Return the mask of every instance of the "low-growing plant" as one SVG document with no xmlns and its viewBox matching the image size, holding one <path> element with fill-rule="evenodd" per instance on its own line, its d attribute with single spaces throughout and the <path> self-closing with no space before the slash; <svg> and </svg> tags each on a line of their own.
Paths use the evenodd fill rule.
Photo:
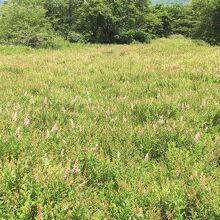
<svg viewBox="0 0 220 220">
<path fill-rule="evenodd" d="M 219 189 L 220 178 L 219 174 L 220 116 L 219 68 L 220 63 L 219 47 L 198 45 L 188 38 L 165 38 L 152 41 L 150 44 L 111 45 L 73 44 L 56 50 L 46 49 L 35 49 L 23 46 L 0 46 L 0 215 L 0 219 L 123 219 L 148 219 L 152 220 L 171 219 L 219 219 L 220 213 Z"/>
</svg>

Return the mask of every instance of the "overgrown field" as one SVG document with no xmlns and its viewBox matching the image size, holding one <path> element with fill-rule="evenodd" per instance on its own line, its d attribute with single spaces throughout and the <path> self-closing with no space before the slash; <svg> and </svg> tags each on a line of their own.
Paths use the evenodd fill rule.
<svg viewBox="0 0 220 220">
<path fill-rule="evenodd" d="M 0 215 L 0 219 L 125 219 L 129 220 L 138 219 L 187 219 L 216 220 L 220 218 L 220 174 L 219 170 L 220 156 L 220 47 L 211 47 L 183 39 L 160 39 L 148 45 L 77 45 L 61 50 L 36 50 L 25 48 L 0 46 Z"/>
</svg>

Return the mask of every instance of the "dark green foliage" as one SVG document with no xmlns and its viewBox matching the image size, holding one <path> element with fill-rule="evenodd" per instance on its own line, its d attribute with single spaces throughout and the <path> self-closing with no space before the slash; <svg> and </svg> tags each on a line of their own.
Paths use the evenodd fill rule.
<svg viewBox="0 0 220 220">
<path fill-rule="evenodd" d="M 218 111 L 215 115 L 213 119 L 213 125 L 215 126 L 220 125 L 220 111 Z"/>
<path fill-rule="evenodd" d="M 172 23 L 171 16 L 168 11 L 168 7 L 163 5 L 155 5 L 157 6 L 153 7 L 153 12 L 157 18 L 158 22 L 153 22 L 153 26 L 154 34 L 157 36 L 161 37 L 165 37 L 169 36 L 172 32 Z"/>
<path fill-rule="evenodd" d="M 57 40 L 57 35 L 72 43 L 80 42 L 81 43 L 87 42 L 96 43 L 111 43 L 128 44 L 135 42 L 149 43 L 152 39 L 160 37 L 168 37 L 171 35 L 181 35 L 205 41 L 217 45 L 220 41 L 220 0 L 209 0 L 205 1 L 199 0 L 195 0 L 188 4 L 161 4 L 151 5 L 149 0 L 89 0 L 85 1 L 81 0 L 8 0 L 2 7 L 0 21 L 0 42 L 8 44 L 21 44 L 34 47 L 55 47 L 60 40 Z"/>
<path fill-rule="evenodd" d="M 89 42 L 110 43 L 130 43 L 134 41 L 147 42 L 149 41 L 148 30 L 145 29 L 147 20 L 147 11 L 149 3 L 145 0 L 139 2 L 135 1 L 126 2 L 123 0 L 112 1 L 104 0 L 89 0 L 83 4 L 79 12 L 79 16 L 77 20 L 77 29 L 82 33 L 87 34 Z"/>
<path fill-rule="evenodd" d="M 219 44 L 220 42 L 220 0 L 208 0 L 204 1 L 198 0 L 194 0 L 192 3 L 193 12 L 194 12 L 195 19 L 197 22 L 193 36 L 193 37 L 198 38 L 200 38 L 212 44 Z"/>
<path fill-rule="evenodd" d="M 111 43 L 114 41 L 114 36 L 117 32 L 117 17 L 112 14 L 112 10 L 111 9 L 106 2 L 102 1 L 93 0 L 89 0 L 89 1 L 83 4 L 81 9 L 80 9 L 78 21 L 77 26 L 80 32 L 89 34 L 88 35 L 88 39 L 90 42 Z"/>
<path fill-rule="evenodd" d="M 181 34 L 188 37 L 191 36 L 193 28 L 194 28 L 195 22 L 193 18 L 191 7 L 187 5 L 186 6 L 182 5 L 173 5 L 173 6 L 168 8 L 168 12 L 170 16 L 172 23 L 172 34 Z"/>
<path fill-rule="evenodd" d="M 124 44 L 129 44 L 136 41 L 139 42 L 145 43 L 149 43 L 151 39 L 151 36 L 142 30 L 136 30 L 138 31 L 133 30 L 129 30 L 127 31 L 123 31 L 117 35 L 115 37 L 117 43 Z"/>
<path fill-rule="evenodd" d="M 67 40 L 72 43 L 85 43 L 86 41 L 85 36 L 83 34 L 72 31 L 73 32 L 69 32 L 67 36 Z"/>
</svg>

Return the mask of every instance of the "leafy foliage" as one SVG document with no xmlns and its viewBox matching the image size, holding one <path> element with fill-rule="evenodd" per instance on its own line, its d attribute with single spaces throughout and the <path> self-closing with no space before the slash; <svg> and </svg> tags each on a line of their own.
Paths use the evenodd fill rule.
<svg viewBox="0 0 220 220">
<path fill-rule="evenodd" d="M 203 39 L 203 40 L 207 41 L 212 44 L 220 43 L 220 0 L 205 0 L 207 1 L 195 0 L 197 1 L 193 1 L 192 5 L 195 15 L 197 22 L 196 29 L 195 27 L 194 37 Z"/>
<path fill-rule="evenodd" d="M 161 4 L 151 5 L 149 0 L 113 0 L 89 0 L 85 1 L 81 0 L 29 0 L 9 0 L 3 5 L 0 19 L 1 23 L 1 31 L 0 38 L 1 42 L 16 44 L 22 44 L 37 47 L 41 46 L 45 44 L 50 45 L 50 41 L 56 42 L 56 34 L 71 42 L 111 43 L 119 43 L 128 44 L 134 42 L 150 42 L 152 38 L 167 37 L 171 35 L 181 35 L 206 41 L 213 44 L 218 44 L 220 40 L 219 28 L 220 12 L 219 0 L 209 0 L 203 1 L 199 0 L 195 0 L 187 4 Z"/>
<path fill-rule="evenodd" d="M 5 5 L 2 9 L 2 15 L 0 18 L 0 38 L 1 42 L 8 44 L 22 44 L 27 46 L 38 47 L 44 46 L 48 44 L 53 44 L 52 42 L 55 37 L 51 25 L 49 21 L 45 16 L 46 11 L 43 7 L 33 2 L 24 1 L 19 4 L 12 1 Z"/>
</svg>

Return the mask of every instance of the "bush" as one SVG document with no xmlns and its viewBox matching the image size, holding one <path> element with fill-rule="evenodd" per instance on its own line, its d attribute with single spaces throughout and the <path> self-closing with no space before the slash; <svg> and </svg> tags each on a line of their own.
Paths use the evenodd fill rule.
<svg viewBox="0 0 220 220">
<path fill-rule="evenodd" d="M 116 40 L 118 43 L 125 44 L 129 44 L 136 41 L 138 42 L 145 43 L 150 43 L 151 39 L 150 35 L 141 30 L 136 31 L 132 30 L 127 30 L 129 31 L 124 31 L 122 32 L 118 35 L 116 35 Z"/>
<path fill-rule="evenodd" d="M 195 19 L 197 23 L 196 27 L 194 30 L 193 37 L 199 39 L 201 39 L 211 44 L 220 44 L 220 0 L 212 1 L 211 0 L 207 1 L 194 0 L 192 4 L 193 9 L 195 13 Z"/>
<path fill-rule="evenodd" d="M 0 39 L 1 43 L 8 44 L 14 44 L 16 45 L 21 44 L 26 46 L 37 47 L 41 47 L 47 44 L 52 41 L 55 36 L 50 23 L 48 19 L 46 18 L 45 14 L 46 12 L 42 6 L 32 4 L 26 5 L 21 4 L 17 3 L 9 2 L 8 4 L 4 5 L 1 11 L 2 15 L 0 19 Z"/>
<path fill-rule="evenodd" d="M 150 43 L 151 40 L 151 36 L 145 32 L 141 30 L 137 31 L 134 33 L 134 40 L 142 43 Z"/>
<path fill-rule="evenodd" d="M 79 33 L 72 31 L 73 32 L 69 32 L 67 38 L 68 41 L 72 43 L 85 43 L 86 41 L 85 36 L 80 33 Z"/>
<path fill-rule="evenodd" d="M 117 35 L 115 36 L 117 43 L 125 44 L 129 44 L 133 42 L 134 38 L 134 31 L 130 30 L 128 31 L 123 31 Z"/>
<path fill-rule="evenodd" d="M 68 47 L 70 46 L 70 43 L 68 41 L 64 40 L 64 38 L 56 36 L 57 37 L 54 37 L 48 41 L 44 42 L 41 46 L 41 48 L 49 49 L 48 48 L 54 49 L 58 49 Z"/>
</svg>

